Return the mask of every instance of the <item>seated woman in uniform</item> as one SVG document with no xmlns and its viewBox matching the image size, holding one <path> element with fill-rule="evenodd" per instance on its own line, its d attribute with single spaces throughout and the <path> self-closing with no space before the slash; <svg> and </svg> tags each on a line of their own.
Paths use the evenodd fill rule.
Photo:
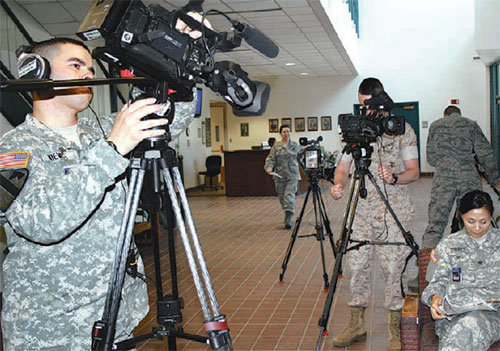
<svg viewBox="0 0 500 351">
<path fill-rule="evenodd" d="M 432 252 L 428 270 L 429 284 L 422 294 L 422 301 L 430 306 L 432 317 L 436 320 L 435 327 L 439 340 L 439 350 L 487 350 L 492 344 L 500 339 L 500 229 L 492 227 L 493 204 L 490 196 L 483 191 L 475 190 L 464 195 L 459 204 L 459 211 L 464 228 L 457 232 L 443 238 Z"/>
</svg>

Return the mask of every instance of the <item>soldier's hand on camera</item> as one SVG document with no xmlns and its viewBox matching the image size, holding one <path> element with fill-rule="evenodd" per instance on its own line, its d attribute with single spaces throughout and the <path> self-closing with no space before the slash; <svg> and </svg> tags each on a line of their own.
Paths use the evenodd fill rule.
<svg viewBox="0 0 500 351">
<path fill-rule="evenodd" d="M 271 169 L 267 169 L 266 172 L 268 175 L 271 175 L 272 171 Z"/>
<path fill-rule="evenodd" d="M 176 29 L 181 32 L 190 35 L 192 39 L 196 39 L 201 38 L 202 34 L 199 30 L 194 30 L 190 27 L 183 21 L 179 18 L 176 23 Z M 202 20 L 202 15 L 196 12 L 188 12 L 187 14 L 192 17 L 199 22 L 201 22 Z M 213 30 L 212 26 L 209 21 L 205 18 L 205 20 L 203 21 L 203 25 Z"/>
<path fill-rule="evenodd" d="M 165 129 L 151 129 L 151 128 L 168 124 L 168 120 L 164 118 L 156 118 L 148 120 L 142 120 L 143 117 L 156 112 L 164 108 L 159 104 L 155 104 L 156 98 L 148 98 L 139 100 L 129 105 L 125 105 L 117 116 L 112 129 L 107 140 L 112 141 L 116 146 L 118 152 L 122 155 L 126 154 L 136 147 L 138 143 L 147 138 L 159 136 L 165 133 Z"/>
<path fill-rule="evenodd" d="M 394 182 L 393 171 L 391 167 L 387 167 L 385 166 L 379 165 L 378 172 L 378 174 L 386 183 L 391 184 Z"/>
<path fill-rule="evenodd" d="M 443 303 L 443 299 L 440 295 L 436 294 L 432 296 L 431 305 L 430 309 L 431 311 L 432 318 L 436 320 L 438 319 L 442 319 L 446 316 L 446 312 L 443 311 L 440 307 L 441 307 Z"/>
<path fill-rule="evenodd" d="M 333 198 L 337 200 L 342 198 L 343 196 L 343 188 L 342 184 L 336 184 L 332 186 L 330 190 L 330 193 Z"/>
</svg>

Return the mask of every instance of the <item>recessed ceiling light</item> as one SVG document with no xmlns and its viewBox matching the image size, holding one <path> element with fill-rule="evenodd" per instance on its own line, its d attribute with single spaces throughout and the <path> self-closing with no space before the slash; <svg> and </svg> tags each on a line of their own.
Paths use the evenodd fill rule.
<svg viewBox="0 0 500 351">
<path fill-rule="evenodd" d="M 310 74 L 306 72 L 302 72 L 302 73 L 299 74 L 301 75 L 306 75 Z"/>
<path fill-rule="evenodd" d="M 293 66 L 296 64 L 294 63 L 290 63 L 292 62 L 288 63 L 285 63 L 286 66 Z"/>
</svg>

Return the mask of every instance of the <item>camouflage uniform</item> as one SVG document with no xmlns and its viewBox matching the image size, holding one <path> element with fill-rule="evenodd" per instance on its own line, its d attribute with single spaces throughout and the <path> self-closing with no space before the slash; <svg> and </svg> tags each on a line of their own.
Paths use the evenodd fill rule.
<svg viewBox="0 0 500 351">
<path fill-rule="evenodd" d="M 299 170 L 298 155 L 301 150 L 300 146 L 296 142 L 290 141 L 287 145 L 280 142 L 276 142 L 271 149 L 269 154 L 266 159 L 264 167 L 265 170 L 271 169 L 283 178 L 273 176 L 276 191 L 278 195 L 282 207 L 284 211 L 295 212 L 295 197 L 298 187 L 298 181 L 301 179 Z"/>
<path fill-rule="evenodd" d="M 433 272 L 432 277 L 429 284 L 423 292 L 421 298 L 424 303 L 430 306 L 433 295 L 437 294 L 457 306 L 472 305 L 487 301 L 497 301 L 497 306 L 500 299 L 500 229 L 491 228 L 486 234 L 486 239 L 481 245 L 463 229 L 442 239 L 433 252 L 429 267 Z M 440 342 L 439 350 L 487 350 L 491 344 L 500 339 L 500 310 L 494 311 L 476 310 L 457 315 L 450 320 L 446 319 L 436 320 L 435 325 Z"/>
<path fill-rule="evenodd" d="M 395 242 L 402 243 L 402 245 L 366 245 L 348 252 L 348 266 L 351 273 L 349 306 L 358 307 L 368 307 L 371 289 L 371 272 L 376 256 L 380 263 L 385 281 L 384 296 L 384 308 L 391 310 L 401 310 L 403 303 L 400 281 L 406 258 L 411 250 L 405 243 L 403 236 L 372 183 L 366 176 L 366 187 L 368 195 L 365 199 L 359 198 L 352 230 L 351 239 L 356 240 L 370 240 L 384 242 Z M 404 161 L 418 158 L 416 135 L 410 125 L 406 123 L 404 135 L 389 136 L 385 134 L 375 143 L 371 144 L 374 149 L 371 157 L 372 162 L 369 168 L 381 190 L 386 193 L 389 202 L 402 225 L 405 227 L 415 211 L 409 197 L 406 185 L 388 185 L 378 176 L 379 156 L 383 166 L 390 166 L 396 174 L 402 173 L 406 170 Z M 348 162 L 352 159 L 351 155 L 343 155 L 344 160 Z"/>
<path fill-rule="evenodd" d="M 82 148 L 64 138 L 28 114 L 24 123 L 4 135 L 0 141 L 0 153 L 22 151 L 30 153 L 28 168 L 30 173 L 23 190 L 7 211 L 6 216 L 9 222 L 6 226 L 9 251 L 4 263 L 5 287 L 3 298 L 2 324 L 5 350 L 14 350 L 90 350 L 92 324 L 101 317 L 113 264 L 115 249 L 125 203 L 126 182 L 122 176 L 129 164 L 128 160 L 122 157 L 107 144 L 94 120 L 79 119 L 78 131 Z M 126 276 L 117 325 L 116 340 L 128 337 L 133 329 L 149 310 L 146 286 L 141 280 Z M 100 118 L 106 133 L 111 130 L 113 120 L 109 118 Z M 138 260 L 139 271 L 143 272 L 142 260 Z"/>
<path fill-rule="evenodd" d="M 455 112 L 449 116 L 439 119 L 431 124 L 427 141 L 427 162 L 436 168 L 434 175 L 428 211 L 429 221 L 423 236 L 422 248 L 434 248 L 442 237 L 454 202 L 459 199 L 466 193 L 473 190 L 482 190 L 482 183 L 475 165 L 474 153 L 476 154 L 480 165 L 484 170 L 489 184 L 494 185 L 499 176 L 492 148 L 476 122 L 461 116 Z"/>
</svg>

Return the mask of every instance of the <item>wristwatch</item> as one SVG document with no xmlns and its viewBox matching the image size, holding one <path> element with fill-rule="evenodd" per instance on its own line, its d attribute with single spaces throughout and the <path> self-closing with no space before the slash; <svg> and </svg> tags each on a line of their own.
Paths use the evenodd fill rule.
<svg viewBox="0 0 500 351">
<path fill-rule="evenodd" d="M 394 173 L 392 175 L 394 180 L 393 181 L 390 185 L 396 185 L 398 180 L 398 175 Z"/>
</svg>

